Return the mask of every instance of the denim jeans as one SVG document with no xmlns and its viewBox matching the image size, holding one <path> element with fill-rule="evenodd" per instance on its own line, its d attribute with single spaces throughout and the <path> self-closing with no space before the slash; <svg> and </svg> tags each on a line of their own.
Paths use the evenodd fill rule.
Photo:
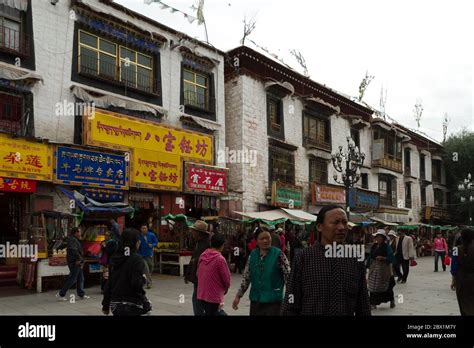
<svg viewBox="0 0 474 348">
<path fill-rule="evenodd" d="M 62 297 L 64 297 L 69 289 L 76 284 L 77 288 L 77 295 L 82 298 L 85 294 L 84 289 L 84 278 L 83 271 L 82 267 L 77 265 L 73 263 L 69 263 L 68 265 L 70 272 L 68 276 L 62 289 L 60 290 L 59 295 Z"/>
<path fill-rule="evenodd" d="M 444 260 L 446 253 L 445 251 L 435 251 L 435 271 L 438 271 L 438 259 L 441 258 L 441 261 L 444 272 L 446 269 L 446 265 L 444 264 Z"/>
</svg>

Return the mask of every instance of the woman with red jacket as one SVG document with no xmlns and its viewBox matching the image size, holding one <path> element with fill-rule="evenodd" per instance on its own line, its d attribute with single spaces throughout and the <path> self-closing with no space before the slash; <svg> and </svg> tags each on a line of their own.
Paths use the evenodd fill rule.
<svg viewBox="0 0 474 348">
<path fill-rule="evenodd" d="M 230 272 L 226 261 L 222 254 L 224 247 L 225 239 L 223 235 L 216 233 L 211 238 L 211 247 L 202 253 L 199 259 L 197 273 L 198 282 L 197 293 L 197 298 L 201 303 L 205 316 L 214 316 L 218 314 L 224 303 L 224 296 L 227 292 L 230 286 Z"/>
</svg>

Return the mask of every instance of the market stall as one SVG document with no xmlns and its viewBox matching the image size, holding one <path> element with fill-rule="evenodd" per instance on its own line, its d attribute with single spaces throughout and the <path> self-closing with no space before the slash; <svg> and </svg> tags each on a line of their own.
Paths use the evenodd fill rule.
<svg viewBox="0 0 474 348">
<path fill-rule="evenodd" d="M 21 259 L 19 263 L 17 278 L 17 283 L 28 289 L 32 289 L 36 279 L 36 288 L 39 293 L 42 289 L 42 278 L 50 276 L 65 275 L 69 274 L 68 269 L 50 269 L 56 265 L 50 265 L 49 256 L 59 257 L 55 253 L 55 246 L 61 243 L 68 230 L 74 226 L 76 222 L 76 216 L 72 214 L 43 210 L 43 211 L 27 214 L 26 218 L 29 222 L 29 229 L 27 233 L 22 233 L 21 238 L 22 244 L 36 244 L 38 248 L 37 260 L 27 259 Z M 65 258 L 65 254 L 61 253 L 61 257 Z"/>
<path fill-rule="evenodd" d="M 74 214 L 64 214 L 53 212 L 59 216 L 58 228 L 53 228 L 46 222 L 42 222 L 51 237 L 55 237 L 50 240 L 48 251 L 45 253 L 41 254 L 41 259 L 38 263 L 36 273 L 37 292 L 42 292 L 42 286 L 43 278 L 55 276 L 67 276 L 69 272 L 66 261 L 65 238 L 72 227 L 77 226 L 81 227 L 82 233 L 82 243 L 84 255 L 84 266 L 83 266 L 85 282 L 97 281 L 101 272 L 99 261 L 101 249 L 100 244 L 105 238 L 105 234 L 109 227 L 109 221 L 128 214 L 133 214 L 134 210 L 125 203 L 100 203 L 76 191 L 70 191 L 59 186 L 60 191 L 66 195 L 75 204 L 71 204 L 72 208 L 76 213 Z M 69 219 L 67 224 L 63 222 L 65 215 Z M 36 227 L 41 230 L 44 227 Z M 42 220 L 46 221 L 43 217 Z"/>
</svg>

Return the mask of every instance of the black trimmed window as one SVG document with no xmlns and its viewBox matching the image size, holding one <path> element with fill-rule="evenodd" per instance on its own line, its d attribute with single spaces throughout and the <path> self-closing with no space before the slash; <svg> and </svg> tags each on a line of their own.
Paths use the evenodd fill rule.
<svg viewBox="0 0 474 348">
<path fill-rule="evenodd" d="M 397 207 L 397 196 L 396 179 L 391 176 L 387 175 L 379 174 L 379 183 L 380 203 L 383 205 Z"/>
<path fill-rule="evenodd" d="M 432 160 L 432 181 L 435 182 L 440 183 L 441 181 L 441 161 L 439 160 Z"/>
<path fill-rule="evenodd" d="M 194 71 L 188 68 L 184 68 L 183 73 L 183 82 L 184 104 L 198 108 L 204 110 L 209 110 L 209 77 L 205 74 Z"/>
<path fill-rule="evenodd" d="M 361 187 L 364 189 L 369 189 L 368 178 L 368 174 L 366 173 L 362 173 L 361 176 Z"/>
<path fill-rule="evenodd" d="M 212 67 L 194 61 L 185 57 L 181 65 L 181 91 L 180 102 L 184 107 L 184 113 L 191 115 L 196 116 L 214 121 L 216 121 L 216 103 L 215 96 L 214 75 L 212 72 Z"/>
<path fill-rule="evenodd" d="M 426 187 L 424 186 L 420 186 L 420 193 L 421 203 L 422 207 L 425 207 L 426 205 Z"/>
<path fill-rule="evenodd" d="M 434 189 L 434 194 L 435 206 L 444 206 L 444 194 L 443 190 L 439 189 Z"/>
<path fill-rule="evenodd" d="M 420 154 L 420 178 L 424 180 L 426 179 L 426 156 L 422 154 Z M 425 200 L 425 205 L 426 203 L 426 198 Z"/>
<path fill-rule="evenodd" d="M 406 182 L 405 185 L 405 207 L 407 208 L 411 208 L 412 206 L 412 196 L 411 192 L 412 192 L 411 188 L 411 184 L 410 182 Z"/>
<path fill-rule="evenodd" d="M 140 91 L 153 94 L 158 94 L 157 84 L 154 71 L 154 60 L 152 56 L 128 47 L 123 46 L 92 33 L 83 30 L 79 30 L 78 37 L 78 73 L 84 75 L 116 83 Z"/>
<path fill-rule="evenodd" d="M 34 136 L 33 112 L 32 114 L 33 106 L 33 95 L 31 92 L 25 93 L 17 92 L 10 90 L 0 90 L 0 131 L 1 131 L 20 136 Z"/>
<path fill-rule="evenodd" d="M 402 152 L 401 139 L 395 136 L 392 132 L 388 132 L 384 130 L 380 129 L 374 129 L 374 140 L 384 139 L 384 158 L 390 159 L 398 162 L 402 162 Z"/>
<path fill-rule="evenodd" d="M 328 117 L 322 114 L 307 110 L 303 112 L 303 146 L 312 146 L 326 150 L 331 150 L 330 121 Z"/>
<path fill-rule="evenodd" d="M 294 152 L 274 146 L 269 146 L 269 178 L 270 182 L 278 181 L 294 185 L 295 181 L 295 161 Z"/>
<path fill-rule="evenodd" d="M 277 138 L 284 139 L 283 103 L 282 99 L 277 96 L 267 92 L 266 102 L 267 110 L 267 134 L 273 136 Z"/>
<path fill-rule="evenodd" d="M 350 133 L 350 135 L 356 146 L 360 149 L 360 131 L 354 128 L 351 128 Z"/>
<path fill-rule="evenodd" d="M 0 92 L 0 129 L 7 132 L 12 133 L 17 133 L 21 131 L 23 110 L 23 97 L 20 95 L 10 93 Z"/>
<path fill-rule="evenodd" d="M 309 160 L 309 176 L 310 182 L 315 182 L 319 184 L 327 184 L 328 182 L 328 164 L 326 160 L 321 158 L 314 158 Z"/>
<path fill-rule="evenodd" d="M 411 174 L 411 152 L 409 148 L 405 148 L 404 151 L 404 169 L 406 174 Z"/>
<path fill-rule="evenodd" d="M 24 25 L 25 18 L 24 17 L 24 12 L 0 3 L 0 50 L 15 54 L 19 54 L 25 56 L 29 54 L 28 37 L 25 32 Z"/>
</svg>

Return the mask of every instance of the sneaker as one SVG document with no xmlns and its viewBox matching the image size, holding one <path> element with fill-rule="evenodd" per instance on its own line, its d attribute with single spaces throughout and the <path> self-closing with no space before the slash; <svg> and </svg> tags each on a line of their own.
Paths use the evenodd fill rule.
<svg viewBox="0 0 474 348">
<path fill-rule="evenodd" d="M 402 280 L 401 283 L 401 284 L 405 284 L 406 282 L 406 280 Z"/>
<path fill-rule="evenodd" d="M 403 280 L 401 278 L 397 278 L 397 282 L 399 283 Z"/>
<path fill-rule="evenodd" d="M 59 292 L 58 294 L 57 292 L 55 296 L 59 301 L 67 301 L 67 298 L 64 296 L 60 296 Z"/>
<path fill-rule="evenodd" d="M 390 302 L 390 308 L 395 308 L 396 304 L 395 306 L 395 301 L 393 300 L 391 301 Z"/>
<path fill-rule="evenodd" d="M 79 296 L 80 299 L 85 300 L 89 299 L 92 297 L 85 295 L 81 296 Z"/>
</svg>

